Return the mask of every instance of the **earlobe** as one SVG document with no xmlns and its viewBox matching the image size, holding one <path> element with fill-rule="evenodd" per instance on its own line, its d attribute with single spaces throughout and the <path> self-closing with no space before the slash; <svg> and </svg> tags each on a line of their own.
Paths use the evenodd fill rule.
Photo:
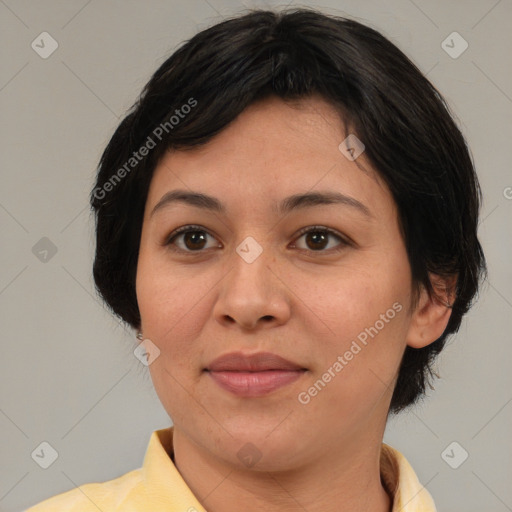
<svg viewBox="0 0 512 512">
<path fill-rule="evenodd" d="M 422 348 L 429 345 L 442 336 L 450 319 L 452 310 L 452 306 L 455 300 L 455 288 L 458 276 L 442 277 L 436 275 L 430 274 L 430 279 L 434 291 L 431 295 L 424 286 L 422 286 L 419 299 L 416 308 L 412 314 L 409 329 L 406 340 L 409 347 L 416 348 Z"/>
</svg>

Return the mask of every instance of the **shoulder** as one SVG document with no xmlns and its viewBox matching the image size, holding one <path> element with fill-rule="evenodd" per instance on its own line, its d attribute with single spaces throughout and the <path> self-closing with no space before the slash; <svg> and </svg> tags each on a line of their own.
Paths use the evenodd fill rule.
<svg viewBox="0 0 512 512">
<path fill-rule="evenodd" d="M 101 483 L 91 483 L 85 484 L 63 493 L 49 498 L 25 510 L 24 512 L 97 512 L 99 510 L 118 510 L 125 500 L 130 499 L 136 496 L 144 497 L 144 489 L 142 477 L 142 469 L 136 469 L 114 479 Z"/>
</svg>

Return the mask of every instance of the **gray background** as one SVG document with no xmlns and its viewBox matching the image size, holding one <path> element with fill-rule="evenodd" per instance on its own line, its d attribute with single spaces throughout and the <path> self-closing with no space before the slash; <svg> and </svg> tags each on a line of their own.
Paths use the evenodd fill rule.
<svg viewBox="0 0 512 512">
<path fill-rule="evenodd" d="M 229 0 L 149 1 L 80 0 L 56 1 L 0 0 L 1 67 L 0 82 L 1 123 L 0 144 L 1 163 L 0 218 L 2 236 L 0 287 L 2 347 L 0 381 L 0 511 L 18 511 L 48 497 L 88 482 L 109 480 L 141 465 L 151 431 L 171 424 L 153 390 L 148 371 L 133 354 L 137 340 L 109 314 L 95 296 L 91 274 L 93 251 L 93 226 L 87 202 L 100 152 L 151 74 L 181 41 L 226 16 L 248 7 L 271 6 L 278 3 Z M 385 3 L 377 1 L 337 1 L 300 3 L 350 17 L 376 27 L 410 57 L 447 98 L 471 147 L 485 196 L 479 231 L 491 272 L 480 299 L 438 361 L 441 374 L 434 393 L 420 407 L 389 422 L 384 440 L 404 453 L 442 511 L 497 512 L 512 510 L 511 375 L 512 283 L 511 260 L 512 178 L 510 164 L 512 89 L 510 66 L 512 7 L 510 0 L 450 1 L 390 0 Z M 42 469 L 30 455 L 45 440 L 58 452 L 58 459 L 47 469 Z M 58 49 L 44 60 L 30 45 L 45 30 L 58 42 Z M 450 57 L 440 44 L 455 30 L 470 44 L 458 58 Z M 461 461 L 464 448 L 470 456 L 455 470 L 440 455 L 455 440 L 460 446 L 449 452 L 452 465 Z M 56 254 L 40 252 L 51 247 L 45 237 L 57 248 Z M 461 41 L 447 40 L 456 51 Z"/>
</svg>

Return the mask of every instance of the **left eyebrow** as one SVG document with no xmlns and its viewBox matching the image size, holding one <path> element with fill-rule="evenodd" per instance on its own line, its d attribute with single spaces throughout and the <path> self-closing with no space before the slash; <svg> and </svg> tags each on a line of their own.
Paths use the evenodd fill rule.
<svg viewBox="0 0 512 512">
<path fill-rule="evenodd" d="M 282 200 L 279 205 L 273 204 L 273 210 L 280 215 L 286 214 L 294 210 L 302 209 L 321 205 L 340 204 L 351 207 L 368 217 L 373 217 L 368 207 L 354 198 L 337 192 L 327 191 L 311 192 L 292 195 Z M 212 211 L 222 214 L 226 214 L 226 208 L 219 199 L 202 193 L 183 190 L 174 190 L 166 193 L 160 200 L 153 209 L 150 215 L 151 216 L 157 211 L 173 203 L 181 202 L 195 207 Z"/>
<path fill-rule="evenodd" d="M 336 192 L 328 191 L 323 191 L 321 192 L 312 192 L 301 194 L 295 194 L 284 199 L 277 208 L 277 212 L 280 214 L 286 214 L 293 210 L 321 205 L 340 204 L 354 208 L 368 217 L 373 217 L 368 207 L 356 199 L 350 196 Z"/>
</svg>

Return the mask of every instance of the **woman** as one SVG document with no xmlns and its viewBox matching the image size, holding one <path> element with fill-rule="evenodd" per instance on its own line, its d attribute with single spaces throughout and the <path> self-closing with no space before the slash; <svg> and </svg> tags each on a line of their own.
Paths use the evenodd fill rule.
<svg viewBox="0 0 512 512">
<path fill-rule="evenodd" d="M 143 466 L 109 482 L 89 484 L 41 502 L 29 511 L 269 511 L 434 512 L 435 504 L 402 454 L 382 442 L 387 417 L 412 405 L 425 394 L 433 361 L 468 310 L 485 270 L 484 256 L 476 234 L 481 193 L 468 149 L 441 96 L 405 55 L 379 33 L 356 22 L 305 9 L 282 12 L 258 11 L 224 21 L 198 34 L 176 51 L 155 73 L 105 149 L 90 202 L 96 214 L 97 246 L 93 277 L 109 308 L 137 332 L 140 357 L 147 362 L 156 391 L 174 426 L 152 433 Z"/>
</svg>

